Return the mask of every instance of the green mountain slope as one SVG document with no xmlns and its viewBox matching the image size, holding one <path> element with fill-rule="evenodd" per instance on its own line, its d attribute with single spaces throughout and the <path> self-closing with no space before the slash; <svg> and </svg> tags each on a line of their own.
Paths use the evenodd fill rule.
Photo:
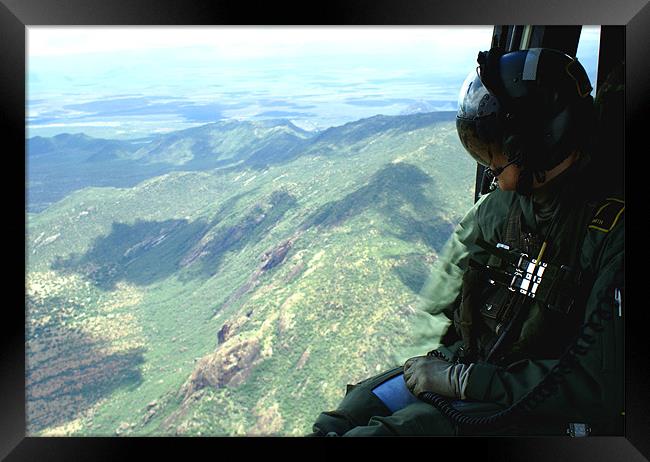
<svg viewBox="0 0 650 462">
<path fill-rule="evenodd" d="M 408 341 L 420 289 L 437 254 L 455 224 L 472 202 L 475 164 L 462 150 L 456 135 L 453 114 L 435 113 L 393 117 L 377 116 L 310 136 L 286 124 L 258 127 L 259 141 L 218 138 L 212 125 L 173 134 L 146 155 L 140 152 L 139 165 L 166 150 L 165 160 L 184 145 L 193 156 L 176 167 L 196 162 L 194 169 L 168 172 L 127 188 L 112 187 L 79 189 L 40 213 L 30 215 L 27 240 L 28 366 L 28 433 L 43 435 L 174 435 L 306 434 L 319 411 L 334 407 L 350 384 L 397 364 L 400 346 Z M 249 133 L 251 126 L 229 128 Z"/>
<path fill-rule="evenodd" d="M 28 211 L 33 212 L 41 211 L 74 191 L 92 186 L 111 187 L 132 187 L 144 180 L 174 171 L 196 171 L 244 163 L 254 167 L 263 167 L 271 162 L 278 162 L 298 153 L 313 134 L 308 133 L 285 120 L 252 121 L 222 121 L 198 127 L 137 140 L 127 141 L 98 139 L 81 134 L 63 134 L 50 138 L 34 137 L 27 140 L 26 145 L 28 176 Z"/>
</svg>

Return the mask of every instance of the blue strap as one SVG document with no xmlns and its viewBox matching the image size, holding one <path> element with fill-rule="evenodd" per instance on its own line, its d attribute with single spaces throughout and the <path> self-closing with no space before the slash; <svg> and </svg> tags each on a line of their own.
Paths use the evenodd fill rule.
<svg viewBox="0 0 650 462">
<path fill-rule="evenodd" d="M 402 373 L 377 386 L 372 391 L 386 406 L 393 413 L 411 404 L 420 401 L 407 389 Z"/>
</svg>

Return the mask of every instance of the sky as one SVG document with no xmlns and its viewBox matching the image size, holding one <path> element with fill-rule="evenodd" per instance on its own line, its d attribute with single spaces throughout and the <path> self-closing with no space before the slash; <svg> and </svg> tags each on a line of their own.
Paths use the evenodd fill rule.
<svg viewBox="0 0 650 462">
<path fill-rule="evenodd" d="M 308 130 L 327 128 L 378 114 L 393 115 L 418 111 L 455 110 L 459 90 L 467 74 L 475 68 L 477 52 L 489 48 L 493 26 L 454 27 L 251 27 L 72 27 L 28 26 L 27 31 L 27 115 L 28 137 L 82 132 L 94 136 L 110 138 L 136 138 L 227 119 L 285 118 Z M 588 69 L 597 49 L 599 27 L 583 28 L 585 60 L 578 56 Z"/>
</svg>

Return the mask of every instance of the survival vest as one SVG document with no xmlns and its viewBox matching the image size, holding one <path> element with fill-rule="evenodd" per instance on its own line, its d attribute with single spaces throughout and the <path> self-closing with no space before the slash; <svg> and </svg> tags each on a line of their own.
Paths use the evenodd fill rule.
<svg viewBox="0 0 650 462">
<path fill-rule="evenodd" d="M 563 202 L 558 211 L 557 225 L 549 238 L 548 249 L 539 264 L 535 264 L 543 243 L 542 237 L 526 228 L 522 216 L 521 201 L 514 200 L 504 224 L 503 243 L 477 243 L 491 254 L 486 265 L 470 261 L 469 268 L 464 272 L 461 300 L 454 313 L 454 326 L 463 343 L 456 359 L 465 362 L 483 361 L 504 366 L 525 358 L 550 359 L 559 357 L 573 338 L 584 317 L 585 304 L 593 282 L 588 270 L 581 265 L 581 253 L 585 236 L 589 233 L 606 233 L 612 230 L 624 212 L 624 200 L 610 197 L 600 201 L 591 201 L 576 196 Z"/>
</svg>

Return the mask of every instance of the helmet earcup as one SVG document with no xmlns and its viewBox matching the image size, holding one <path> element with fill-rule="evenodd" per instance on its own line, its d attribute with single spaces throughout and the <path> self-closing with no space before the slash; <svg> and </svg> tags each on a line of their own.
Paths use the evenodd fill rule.
<svg viewBox="0 0 650 462">
<path fill-rule="evenodd" d="M 570 155 L 574 150 L 579 149 L 589 135 L 589 110 L 593 108 L 593 101 L 590 95 L 591 85 L 582 65 L 575 59 L 557 50 L 541 48 L 510 52 L 502 56 L 498 68 L 502 86 L 505 90 L 499 101 L 502 107 L 507 111 L 504 138 L 514 135 L 518 138 L 518 148 L 522 153 L 523 165 L 533 173 L 547 171 L 555 167 Z"/>
</svg>

